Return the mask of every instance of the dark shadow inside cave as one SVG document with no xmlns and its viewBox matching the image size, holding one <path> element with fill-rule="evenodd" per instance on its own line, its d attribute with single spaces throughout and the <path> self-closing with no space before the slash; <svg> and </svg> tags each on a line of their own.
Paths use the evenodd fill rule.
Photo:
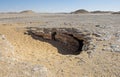
<svg viewBox="0 0 120 77">
<path fill-rule="evenodd" d="M 52 40 L 56 41 L 54 40 L 57 40 L 55 38 L 56 32 L 52 32 L 51 37 L 52 35 Z"/>
<path fill-rule="evenodd" d="M 83 44 L 84 40 L 78 40 L 79 44 L 78 50 L 76 51 L 79 55 L 82 51 L 82 50 L 84 43 Z"/>
<path fill-rule="evenodd" d="M 72 36 L 74 35 L 66 35 L 71 37 L 74 38 L 78 43 L 78 47 L 76 44 L 77 47 L 76 48 L 78 49 L 74 50 L 74 48 L 70 47 L 69 46 L 69 45 L 64 43 L 57 40 L 56 39 L 55 37 L 57 33 L 55 32 L 54 32 L 51 34 L 52 38 L 52 40 L 44 39 L 43 37 L 35 35 L 35 34 L 29 31 L 28 30 L 28 34 L 32 36 L 32 38 L 38 40 L 49 43 L 58 49 L 58 53 L 62 54 L 63 55 L 78 55 L 82 52 L 82 48 L 84 44 L 84 42 L 83 44 L 84 40 L 80 40 L 75 37 Z M 69 38 L 68 40 L 70 40 Z M 71 43 L 70 45 L 72 45 Z M 74 45 L 74 47 L 75 47 L 75 46 Z"/>
<path fill-rule="evenodd" d="M 69 36 L 70 36 L 76 40 L 77 40 L 78 44 L 79 44 L 78 49 L 74 52 L 72 52 L 73 55 L 77 55 L 81 53 L 82 51 L 83 46 L 84 44 L 84 40 L 80 39 L 79 39 L 75 37 L 71 34 L 65 34 Z"/>
</svg>

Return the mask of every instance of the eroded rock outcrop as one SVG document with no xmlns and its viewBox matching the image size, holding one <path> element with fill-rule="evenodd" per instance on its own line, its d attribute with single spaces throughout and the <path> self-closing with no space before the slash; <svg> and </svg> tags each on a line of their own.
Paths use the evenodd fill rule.
<svg viewBox="0 0 120 77">
<path fill-rule="evenodd" d="M 28 27 L 30 28 L 26 28 L 28 29 L 28 33 L 34 38 L 38 38 L 37 39 L 42 37 L 43 39 L 55 41 L 61 43 L 62 47 L 63 47 L 68 51 L 66 52 L 70 52 L 67 54 L 78 54 L 82 51 L 84 50 L 84 51 L 88 50 L 91 46 L 90 47 L 90 42 L 92 39 L 90 35 L 92 35 L 88 32 L 82 32 L 79 30 L 72 28 L 42 28 L 32 27 Z"/>
</svg>

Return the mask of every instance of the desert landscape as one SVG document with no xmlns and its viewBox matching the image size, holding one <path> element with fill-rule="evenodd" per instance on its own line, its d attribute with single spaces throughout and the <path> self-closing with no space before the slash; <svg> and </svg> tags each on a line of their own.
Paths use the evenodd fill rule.
<svg viewBox="0 0 120 77">
<path fill-rule="evenodd" d="M 28 10 L 30 11 L 23 11 L 19 13 L 1 13 L 0 16 L 0 77 L 120 77 L 120 14 L 118 13 L 104 12 L 102 13 L 98 11 L 92 12 L 91 13 L 87 11 L 83 10 L 81 11 L 79 15 L 79 11 L 74 12 L 65 14 L 63 13 L 36 13 L 32 11 Z"/>
</svg>

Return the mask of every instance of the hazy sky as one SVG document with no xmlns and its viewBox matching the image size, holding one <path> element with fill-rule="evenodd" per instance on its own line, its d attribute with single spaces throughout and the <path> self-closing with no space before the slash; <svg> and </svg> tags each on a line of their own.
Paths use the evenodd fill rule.
<svg viewBox="0 0 120 77">
<path fill-rule="evenodd" d="M 90 11 L 93 10 L 108 10 L 119 11 L 120 9 L 120 0 L 0 0 L 0 12 L 12 11 L 12 12 L 16 11 L 29 10 L 33 10 L 37 12 L 69 12 L 79 9 L 85 9 Z"/>
</svg>

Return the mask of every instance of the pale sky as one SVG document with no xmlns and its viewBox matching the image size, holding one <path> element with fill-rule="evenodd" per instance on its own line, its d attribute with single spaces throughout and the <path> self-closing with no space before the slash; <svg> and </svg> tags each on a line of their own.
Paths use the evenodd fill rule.
<svg viewBox="0 0 120 77">
<path fill-rule="evenodd" d="M 74 11 L 80 9 L 85 9 L 89 11 L 97 10 L 110 11 L 120 11 L 120 0 L 0 0 L 0 12 L 12 12 L 19 11 L 17 12 L 24 10 L 32 10 L 38 12 L 69 12 Z"/>
</svg>

